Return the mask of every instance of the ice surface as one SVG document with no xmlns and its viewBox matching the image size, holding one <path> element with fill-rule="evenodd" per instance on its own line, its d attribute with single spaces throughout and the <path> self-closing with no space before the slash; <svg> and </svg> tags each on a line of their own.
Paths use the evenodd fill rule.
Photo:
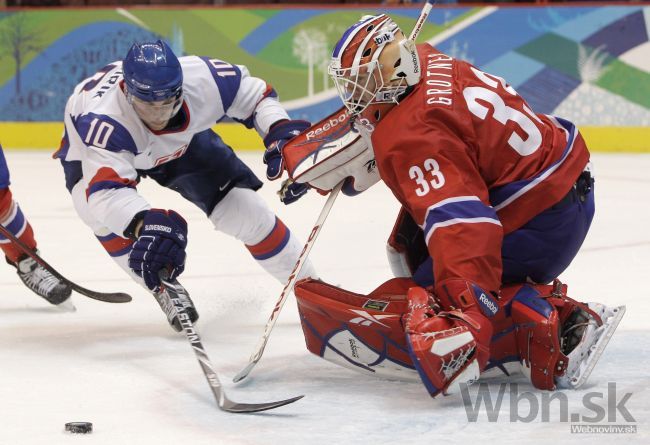
<svg viewBox="0 0 650 445">
<path fill-rule="evenodd" d="M 476 422 L 469 422 L 461 396 L 430 400 L 422 384 L 376 380 L 331 364 L 306 352 L 293 295 L 288 301 L 261 360 L 246 383 L 234 386 L 229 380 L 246 364 L 282 287 L 260 269 L 240 244 L 215 231 L 201 212 L 175 194 L 146 179 L 139 188 L 155 207 L 174 208 L 187 218 L 190 225 L 188 263 L 182 279 L 202 315 L 198 325 L 205 346 L 231 398 L 243 402 L 269 401 L 300 394 L 307 396 L 295 404 L 262 414 L 238 415 L 219 412 L 186 339 L 172 331 L 156 302 L 117 267 L 76 215 L 66 191 L 61 166 L 44 152 L 7 152 L 14 194 L 34 227 L 42 255 L 63 274 L 89 288 L 106 291 L 125 291 L 135 296 L 132 304 L 112 305 L 73 295 L 76 313 L 61 312 L 24 288 L 10 266 L 0 267 L 0 445 L 47 444 L 272 444 L 384 444 L 510 443 L 547 444 L 588 440 L 592 443 L 650 443 L 650 311 L 648 279 L 650 270 L 650 155 L 595 155 L 597 215 L 583 249 L 563 277 L 573 298 L 627 306 L 627 314 L 585 388 L 567 392 L 570 413 L 594 414 L 583 408 L 582 399 L 588 392 L 607 392 L 608 382 L 616 382 L 619 402 L 625 392 L 633 392 L 625 406 L 636 420 L 637 434 L 570 434 L 570 422 L 559 422 L 558 408 L 551 408 L 550 421 L 510 422 L 510 396 L 506 389 L 498 421 L 489 423 L 483 407 Z M 368 292 L 390 276 L 383 248 L 399 206 L 381 183 L 357 198 L 339 197 L 311 254 L 323 279 L 359 292 Z M 279 185 L 271 182 L 260 191 L 291 229 L 305 239 L 326 199 L 314 192 L 288 208 L 278 202 L 275 193 Z M 66 421 L 93 421 L 93 435 L 77 437 L 63 431 Z M 263 178 L 260 153 L 244 154 L 243 159 Z M 520 380 L 520 389 L 542 395 Z M 499 388 L 498 381 L 489 386 L 495 399 Z M 528 414 L 525 402 L 519 407 L 520 418 Z M 616 424 L 627 424 L 619 414 Z"/>
</svg>

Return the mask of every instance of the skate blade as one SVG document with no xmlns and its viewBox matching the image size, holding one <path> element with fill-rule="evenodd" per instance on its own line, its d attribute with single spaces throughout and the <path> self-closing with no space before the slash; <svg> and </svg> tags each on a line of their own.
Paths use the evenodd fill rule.
<svg viewBox="0 0 650 445">
<path fill-rule="evenodd" d="M 589 377 L 603 353 L 606 347 L 618 326 L 626 311 L 625 305 L 612 308 L 613 315 L 606 320 L 603 327 L 604 331 L 593 345 L 589 349 L 589 356 L 585 361 L 572 376 L 564 376 L 557 379 L 558 386 L 564 388 L 573 389 L 577 389 L 583 385 Z"/>
<path fill-rule="evenodd" d="M 72 302 L 71 298 L 68 298 L 68 299 L 54 306 L 57 308 L 62 312 L 76 312 L 76 308 Z"/>
</svg>

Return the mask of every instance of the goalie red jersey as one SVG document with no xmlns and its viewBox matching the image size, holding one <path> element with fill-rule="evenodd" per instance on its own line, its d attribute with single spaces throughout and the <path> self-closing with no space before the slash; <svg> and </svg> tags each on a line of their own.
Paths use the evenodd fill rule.
<svg viewBox="0 0 650 445">
<path fill-rule="evenodd" d="M 551 116 L 534 114 L 524 100 L 503 79 L 483 72 L 466 62 L 454 59 L 425 44 L 418 46 L 422 72 L 422 79 L 405 98 L 385 116 L 372 134 L 372 143 L 380 175 L 423 231 L 433 263 L 435 280 L 438 285 L 449 279 L 460 278 L 476 283 L 486 290 L 496 291 L 501 285 L 501 247 L 503 236 L 519 228 L 533 217 L 562 199 L 570 190 L 589 161 L 589 154 L 581 136 L 571 123 Z"/>
</svg>

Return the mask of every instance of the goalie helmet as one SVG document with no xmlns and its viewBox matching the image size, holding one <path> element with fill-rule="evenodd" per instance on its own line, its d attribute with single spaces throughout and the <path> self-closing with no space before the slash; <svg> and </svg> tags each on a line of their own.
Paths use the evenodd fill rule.
<svg viewBox="0 0 650 445">
<path fill-rule="evenodd" d="M 328 70 L 346 107 L 354 114 L 359 114 L 373 103 L 397 103 L 400 95 L 410 86 L 417 84 L 420 78 L 420 69 L 419 60 L 414 42 L 407 39 L 396 23 L 388 15 L 383 14 L 375 16 L 365 16 L 345 32 L 335 47 Z"/>
<path fill-rule="evenodd" d="M 172 117 L 180 110 L 182 103 L 182 97 L 183 73 L 179 60 L 165 41 L 159 40 L 155 42 L 137 43 L 133 44 L 123 61 L 123 68 L 127 99 L 134 108 L 139 117 L 153 130 L 160 130 L 164 128 Z"/>
</svg>

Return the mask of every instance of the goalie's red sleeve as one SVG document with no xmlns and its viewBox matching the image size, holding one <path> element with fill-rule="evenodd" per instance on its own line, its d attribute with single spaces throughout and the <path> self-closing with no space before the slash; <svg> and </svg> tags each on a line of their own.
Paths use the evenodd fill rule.
<svg viewBox="0 0 650 445">
<path fill-rule="evenodd" d="M 519 228 L 535 216 L 559 201 L 566 195 L 589 161 L 589 154 L 579 133 L 571 123 L 551 116 L 534 114 L 525 101 L 501 78 L 484 73 L 466 62 L 456 60 L 425 44 L 418 47 L 422 69 L 422 79 L 409 95 L 385 116 L 372 134 L 372 143 L 381 177 L 423 230 L 434 266 L 434 277 L 438 285 L 448 279 L 459 278 L 476 283 L 485 290 L 497 291 L 501 283 L 501 246 L 504 235 Z"/>
</svg>

